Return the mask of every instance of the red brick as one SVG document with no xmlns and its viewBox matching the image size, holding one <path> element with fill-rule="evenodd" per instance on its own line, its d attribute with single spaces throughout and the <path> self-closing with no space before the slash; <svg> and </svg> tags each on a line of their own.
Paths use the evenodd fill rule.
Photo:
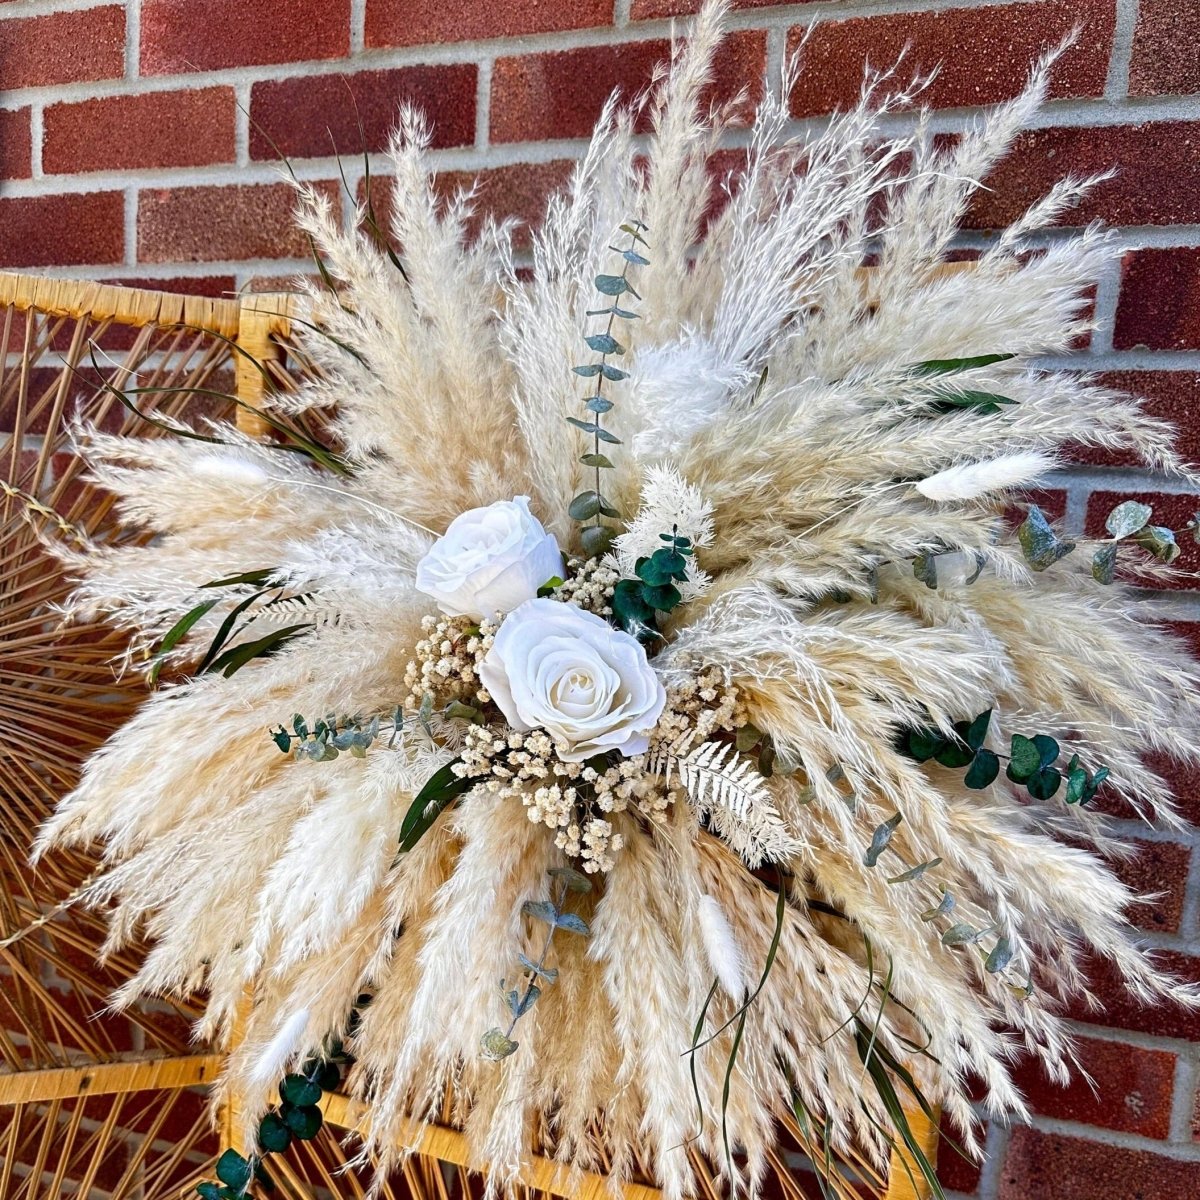
<svg viewBox="0 0 1200 1200">
<path fill-rule="evenodd" d="M 1122 279 L 1113 338 L 1116 349 L 1186 350 L 1200 348 L 1200 246 L 1179 248 L 1138 250 L 1125 255 L 1122 266 Z"/>
<path fill-rule="evenodd" d="M 688 15 L 698 12 L 705 0 L 632 0 L 630 15 L 632 19 L 637 20 Z M 778 4 L 780 0 L 733 0 L 731 7 L 735 9 L 749 9 L 774 6 Z M 793 0 L 793 6 L 825 2 L 825 0 Z"/>
<path fill-rule="evenodd" d="M 1048 1079 L 1041 1064 L 1033 1060 L 1024 1061 L 1013 1076 L 1037 1114 L 1164 1140 L 1169 1135 L 1176 1055 L 1165 1051 L 1145 1049 L 1116 1042 L 1082 1038 L 1075 1043 L 1082 1068 L 1095 1080 L 1095 1090 L 1081 1074 L 1076 1074 L 1069 1085 L 1063 1088 Z"/>
<path fill-rule="evenodd" d="M 606 46 L 590 46 L 559 52 L 498 59 L 493 67 L 490 135 L 493 142 L 508 142 L 546 138 L 577 138 L 589 136 L 602 107 L 613 90 L 619 88 L 626 99 L 641 93 L 651 81 L 655 67 L 669 57 L 670 45 L 663 39 Z M 745 85 L 755 100 L 762 95 L 765 66 L 765 35 L 757 30 L 734 33 L 720 47 L 714 64 L 715 82 L 711 89 L 714 100 L 729 100 Z"/>
<path fill-rule="evenodd" d="M 998 1200 L 1190 1200 L 1200 1193 L 1200 1162 L 1178 1160 L 1143 1150 L 1134 1150 L 1019 1127 L 1013 1131 L 999 1180 Z"/>
<path fill-rule="evenodd" d="M 1193 0 L 1140 0 L 1129 71 L 1129 93 L 1134 96 L 1147 96 L 1168 94 L 1181 95 L 1200 92 L 1200 9 Z"/>
<path fill-rule="evenodd" d="M 347 159 L 386 148 L 402 102 L 410 102 L 423 110 L 432 127 L 433 147 L 469 145 L 475 136 L 477 66 L 468 64 L 409 67 L 344 75 L 301 77 L 254 84 L 251 95 L 251 157 L 259 159 L 330 156 L 336 152 Z"/>
<path fill-rule="evenodd" d="M 943 1119 L 941 1126 L 942 1138 L 938 1145 L 935 1165 L 937 1177 L 944 1188 L 968 1195 L 975 1195 L 981 1181 L 981 1164 L 966 1156 L 959 1148 L 961 1140 L 957 1132 L 947 1119 Z"/>
<path fill-rule="evenodd" d="M 239 0 L 207 0 L 201 5 L 192 0 L 144 0 L 141 11 L 140 70 L 147 75 L 210 70 L 240 66 L 333 59 L 349 53 L 349 24 L 350 0 Z"/>
<path fill-rule="evenodd" d="M 940 65 L 938 76 L 922 95 L 922 102 L 936 108 L 990 104 L 1013 97 L 1043 51 L 1079 25 L 1082 34 L 1055 66 L 1050 91 L 1052 98 L 1103 95 L 1114 26 L 1114 0 L 1042 0 L 1038 2 L 955 9 L 933 13 L 908 13 L 817 23 L 803 50 L 801 74 L 791 99 L 793 115 L 808 116 L 846 108 L 856 103 L 867 64 L 875 68 L 891 68 L 908 46 L 909 53 L 898 74 L 901 80 Z M 796 49 L 807 30 L 798 27 L 789 34 L 789 49 Z"/>
<path fill-rule="evenodd" d="M 367 0 L 365 23 L 365 42 L 368 47 L 407 46 L 464 41 L 584 28 L 611 24 L 613 12 L 612 0 L 505 0 L 503 4 L 471 3 L 448 3 L 444 0 Z"/>
<path fill-rule="evenodd" d="M 1175 798 L 1177 807 L 1182 817 L 1192 825 L 1200 825 L 1200 766 L 1180 763 L 1157 754 L 1149 757 L 1149 764 L 1170 786 Z"/>
<path fill-rule="evenodd" d="M 1082 203 L 1063 214 L 1057 224 L 1076 226 L 1099 220 L 1115 225 L 1162 225 L 1200 222 L 1200 122 L 1155 122 L 1138 125 L 1106 127 L 1064 127 L 1023 132 L 1010 153 L 986 179 L 987 189 L 976 192 L 965 223 L 972 228 L 996 228 L 1009 224 L 1064 176 L 1087 177 L 1116 168 L 1116 175 L 1095 187 Z"/>
<path fill-rule="evenodd" d="M 1178 434 L 1176 445 L 1179 452 L 1189 463 L 1200 463 L 1200 423 L 1193 417 L 1200 397 L 1200 373 L 1188 371 L 1144 371 L 1128 370 L 1103 373 L 1097 381 L 1107 387 L 1142 398 L 1144 411 L 1174 424 Z M 1116 452 L 1097 447 L 1077 447 L 1072 452 L 1072 461 L 1104 466 L 1128 466 L 1138 464 L 1140 460 L 1131 452 Z"/>
<path fill-rule="evenodd" d="M 1061 522 L 1065 516 L 1067 497 L 1062 489 L 1025 489 L 1015 501 L 1006 507 L 1004 516 L 1007 523 L 1014 529 L 1025 520 L 1030 505 L 1036 504 L 1051 522 Z"/>
<path fill-rule="evenodd" d="M 31 141 L 30 108 L 14 110 L 0 110 L 0 179 L 28 178 L 31 173 Z"/>
<path fill-rule="evenodd" d="M 1200 569 L 1200 547 L 1185 527 L 1196 511 L 1199 503 L 1196 496 L 1188 494 L 1097 491 L 1089 495 L 1086 520 L 1086 531 L 1090 536 L 1106 537 L 1105 520 L 1109 512 L 1124 500 L 1135 499 L 1151 506 L 1153 511 L 1151 523 L 1174 529 L 1181 552 L 1173 565 L 1179 572 L 1192 573 Z M 1136 546 L 1122 552 L 1119 562 L 1136 563 L 1140 560 L 1154 562 L 1151 556 Z M 1171 588 L 1193 588 L 1197 581 L 1186 578 L 1154 581 L 1153 586 Z"/>
<path fill-rule="evenodd" d="M 121 77 L 124 73 L 125 16 L 123 4 L 0 21 L 0 91 L 81 81 Z"/>
<path fill-rule="evenodd" d="M 231 88 L 213 88 L 114 97 L 51 105 L 44 113 L 43 169 L 47 174 L 84 172 L 96 170 L 189 166 L 233 161 L 235 156 L 235 95 Z"/>
<path fill-rule="evenodd" d="M 296 228 L 293 216 L 295 193 L 288 183 L 256 185 L 206 186 L 141 190 L 139 197 L 137 229 L 138 259 L 143 262 L 196 262 L 261 258 L 297 258 L 309 255 L 308 239 Z"/>
<path fill-rule="evenodd" d="M 1091 988 L 1100 1003 L 1100 1008 L 1093 1011 L 1081 1000 L 1073 1001 L 1068 1008 L 1068 1015 L 1093 1025 L 1132 1030 L 1155 1036 L 1200 1041 L 1200 1012 L 1164 999 L 1145 1006 L 1132 996 L 1111 964 L 1093 957 L 1087 968 Z M 1159 969 L 1176 978 L 1200 984 L 1200 957 L 1172 950 L 1155 950 L 1152 958 Z"/>
<path fill-rule="evenodd" d="M 1182 919 L 1185 889 L 1190 860 L 1190 847 L 1172 842 L 1146 842 L 1134 840 L 1130 844 L 1138 849 L 1136 856 L 1128 861 L 1114 864 L 1114 871 L 1139 896 L 1155 895 L 1156 899 L 1137 904 L 1130 911 L 1130 920 L 1141 929 L 1157 932 L 1178 932 Z"/>
<path fill-rule="evenodd" d="M 0 198 L 0 267 L 20 267 L 122 262 L 124 254 L 124 198 L 118 191 L 86 194 L 64 194 L 25 198 Z"/>
<path fill-rule="evenodd" d="M 556 160 L 544 163 L 512 165 L 490 169 L 477 174 L 466 171 L 441 172 L 435 180 L 439 193 L 448 196 L 458 189 L 468 189 L 475 184 L 475 216 L 473 227 L 478 230 L 485 216 L 498 220 L 515 219 L 520 227 L 515 238 L 517 245 L 523 248 L 529 244 L 528 229 L 540 223 L 549 196 L 567 183 L 575 164 L 569 160 Z"/>
</svg>

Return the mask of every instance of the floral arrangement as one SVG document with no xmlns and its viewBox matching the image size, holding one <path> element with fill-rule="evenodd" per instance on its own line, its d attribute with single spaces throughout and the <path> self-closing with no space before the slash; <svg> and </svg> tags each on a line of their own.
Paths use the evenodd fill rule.
<svg viewBox="0 0 1200 1200">
<path fill-rule="evenodd" d="M 785 100 L 769 94 L 752 118 L 742 165 L 722 181 L 711 156 L 736 111 L 702 107 L 723 8 L 709 5 L 645 98 L 608 106 L 566 192 L 553 197 L 524 264 L 504 223 L 469 234 L 470 196 L 439 199 L 426 163 L 427 127 L 405 111 L 394 143 L 395 210 L 385 235 L 368 198 L 356 228 L 342 229 L 323 193 L 297 185 L 325 284 L 311 288 L 302 339 L 321 376 L 272 402 L 280 439 L 258 443 L 221 424 L 148 441 L 84 430 L 81 448 L 130 521 L 157 534 L 143 545 L 63 547 L 80 580 L 71 612 L 110 612 L 158 690 L 90 764 L 36 845 L 99 844 L 106 868 L 88 898 L 109 908 L 112 948 L 144 933 L 152 943 L 140 972 L 117 997 L 206 992 L 199 1037 L 225 1039 L 252 997 L 222 1088 L 237 1093 L 254 1153 L 226 1155 L 204 1196 L 241 1195 L 263 1172 L 261 1157 L 319 1129 L 322 1080 L 370 1101 L 364 1154 L 393 1167 L 411 1117 L 454 1123 L 497 1188 L 516 1180 L 532 1152 L 689 1197 L 705 1172 L 754 1193 L 781 1164 L 781 1135 L 809 1153 L 828 1195 L 850 1195 L 845 1164 L 870 1184 L 898 1144 L 937 1191 L 906 1114 L 940 1107 L 966 1153 L 977 1153 L 973 1080 L 992 1115 L 1024 1112 L 1009 1066 L 1023 1050 L 1064 1080 L 1073 1064 L 1063 1005 L 1088 993 L 1089 962 L 1107 958 L 1142 1000 L 1200 1001 L 1136 946 L 1125 914 L 1136 901 L 1108 865 L 1123 849 L 1095 800 L 1099 791 L 1165 823 L 1177 820 L 1155 756 L 1198 760 L 1200 670 L 1135 584 L 1169 575 L 1179 544 L 1143 504 L 1119 505 L 1102 540 L 1070 544 L 1035 505 L 1013 526 L 1014 491 L 1038 481 L 1079 444 L 1131 451 L 1152 467 L 1191 480 L 1167 426 L 1084 374 L 1043 368 L 1087 329 L 1086 289 L 1114 249 L 1100 231 L 1029 245 L 1088 185 L 1065 181 L 962 271 L 946 264 L 968 198 L 1044 96 L 1053 55 L 1036 67 L 1028 90 L 954 145 L 883 126 L 920 93 L 868 78 L 860 104 L 803 140 L 788 137 Z M 296 430 L 317 416 L 331 444 Z"/>
</svg>

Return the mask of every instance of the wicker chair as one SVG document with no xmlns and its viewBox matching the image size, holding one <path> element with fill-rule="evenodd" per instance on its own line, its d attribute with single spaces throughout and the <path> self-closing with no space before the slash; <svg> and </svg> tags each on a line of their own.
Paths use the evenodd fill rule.
<svg viewBox="0 0 1200 1200">
<path fill-rule="evenodd" d="M 7 827 L 0 876 L 0 1195 L 9 1200 L 92 1194 L 151 1199 L 189 1195 L 222 1147 L 238 1145 L 236 1104 L 227 1107 L 214 1137 L 200 1091 L 219 1074 L 223 1055 L 189 1047 L 187 1006 L 147 1008 L 93 1022 L 109 991 L 136 969 L 133 955 L 122 953 L 100 969 L 91 965 L 104 940 L 103 921 L 70 902 L 95 865 L 84 856 L 60 856 L 33 872 L 23 856 L 33 830 L 72 782 L 79 764 L 135 707 L 143 694 L 137 681 L 113 681 L 109 663 L 123 649 L 120 637 L 101 624 L 60 631 L 47 619 L 49 608 L 66 594 L 68 584 L 41 548 L 44 533 L 130 535 L 114 530 L 108 498 L 85 480 L 66 439 L 77 396 L 88 419 L 112 430 L 157 436 L 154 418 L 216 407 L 256 437 L 270 429 L 258 410 L 268 387 L 288 387 L 304 368 L 288 341 L 292 298 L 284 295 L 207 299 L 81 282 L 0 273 L 0 529 L 0 816 Z M 451 1127 L 415 1124 L 405 1142 L 418 1152 L 385 1194 L 418 1200 L 482 1194 L 479 1177 L 443 1167 L 469 1165 L 465 1138 Z M 269 1161 L 283 1197 L 363 1194 L 354 1175 L 337 1175 L 347 1156 L 329 1130 Z M 533 1157 L 524 1179 L 527 1197 L 599 1198 L 609 1185 L 597 1174 L 573 1182 L 550 1160 Z M 862 1169 L 870 1194 L 890 1200 L 923 1200 L 927 1193 L 907 1155 L 896 1153 L 886 1181 Z M 354 1130 L 369 1116 L 362 1105 L 335 1093 L 324 1101 L 327 1126 Z M 937 1131 L 919 1112 L 911 1113 L 912 1128 L 932 1159 Z M 800 1200 L 816 1187 L 784 1173 L 780 1194 Z M 117 386 L 136 393 L 143 416 L 123 409 Z M 627 1200 L 654 1200 L 656 1188 L 629 1184 Z"/>
</svg>

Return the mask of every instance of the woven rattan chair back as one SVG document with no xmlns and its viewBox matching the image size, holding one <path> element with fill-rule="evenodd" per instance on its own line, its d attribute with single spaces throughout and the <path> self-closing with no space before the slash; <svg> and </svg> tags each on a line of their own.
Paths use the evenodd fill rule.
<svg viewBox="0 0 1200 1200">
<path fill-rule="evenodd" d="M 0 807 L 6 830 L 0 876 L 0 1195 L 7 1200 L 53 1200 L 66 1194 L 152 1200 L 190 1194 L 223 1146 L 237 1146 L 237 1104 L 226 1107 L 215 1134 L 204 1101 L 204 1088 L 218 1075 L 223 1057 L 189 1047 L 187 1007 L 135 1010 L 94 1020 L 111 990 L 136 970 L 135 955 L 123 953 L 96 969 L 105 934 L 101 917 L 72 903 L 95 864 L 86 855 L 60 856 L 33 872 L 23 859 L 33 831 L 72 783 L 79 765 L 135 707 L 144 694 L 137 671 L 115 680 L 111 664 L 123 651 L 121 638 L 101 623 L 59 630 L 50 613 L 70 585 L 43 547 L 44 536 L 130 538 L 113 520 L 110 500 L 87 480 L 68 440 L 76 415 L 107 430 L 157 437 L 163 416 L 230 415 L 248 435 L 266 436 L 271 425 L 259 412 L 268 389 L 289 386 L 296 362 L 287 360 L 292 298 L 282 295 L 210 299 L 91 283 L 0 273 L 0 529 Z M 281 1198 L 364 1194 L 354 1174 L 337 1174 L 347 1161 L 334 1129 L 355 1129 L 370 1117 L 362 1106 L 337 1094 L 327 1097 L 323 1135 L 269 1161 Z M 448 1127 L 415 1124 L 405 1142 L 417 1151 L 384 1194 L 411 1200 L 481 1197 L 484 1184 L 468 1171 L 464 1135 Z M 601 1175 L 568 1178 L 557 1164 L 534 1156 L 524 1178 L 526 1197 L 599 1198 L 609 1187 Z M 896 1153 L 886 1180 L 864 1162 L 846 1197 L 868 1193 L 890 1200 L 922 1200 L 927 1194 L 906 1154 Z M 816 1185 L 778 1155 L 776 1194 L 795 1200 L 817 1194 Z M 912 1129 L 931 1158 L 937 1134 L 929 1121 L 913 1112 Z M 629 1184 L 627 1200 L 654 1200 L 655 1188 Z M 713 1200 L 718 1185 L 697 1161 Z M 137 401 L 130 412 L 117 389 Z M 788 1132 L 804 1148 L 802 1130 Z"/>
</svg>

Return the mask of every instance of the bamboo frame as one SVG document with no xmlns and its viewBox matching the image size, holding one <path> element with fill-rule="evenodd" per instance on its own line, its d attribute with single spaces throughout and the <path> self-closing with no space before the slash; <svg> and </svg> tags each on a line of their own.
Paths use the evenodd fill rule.
<svg viewBox="0 0 1200 1200">
<path fill-rule="evenodd" d="M 257 413 L 272 385 L 265 365 L 282 359 L 281 339 L 289 335 L 296 299 L 287 294 L 262 294 L 233 299 L 187 297 L 166 292 L 0 272 L 0 306 L 62 318 L 84 318 L 136 327 L 181 327 L 207 332 L 233 343 L 238 408 L 237 427 L 249 436 L 265 437 L 271 425 Z M 93 1095 L 126 1095 L 160 1089 L 180 1089 L 211 1083 L 219 1073 L 224 1056 L 212 1053 L 143 1059 L 0 1074 L 0 1106 L 48 1102 Z M 592 1174 L 570 1177 L 563 1166 L 543 1157 L 533 1155 L 522 1175 L 522 1183 L 536 1192 L 582 1200 L 599 1200 L 609 1191 L 607 1178 Z M 440 1125 L 415 1122 L 401 1141 L 406 1150 L 466 1169 L 476 1169 L 463 1133 Z M 899 1148 L 892 1154 L 886 1200 L 927 1200 L 928 1194 L 907 1150 Z M 370 1108 L 338 1093 L 324 1099 L 324 1116 L 331 1125 L 350 1130 L 363 1130 L 370 1121 Z M 236 1096 L 224 1106 L 219 1119 L 220 1145 L 244 1150 Z M 938 1128 L 918 1110 L 908 1113 L 915 1137 L 931 1160 L 935 1157 Z M 624 1200 L 659 1200 L 660 1190 L 630 1183 L 623 1188 Z M 971 263 L 951 263 L 938 270 L 938 275 L 970 268 Z"/>
</svg>

